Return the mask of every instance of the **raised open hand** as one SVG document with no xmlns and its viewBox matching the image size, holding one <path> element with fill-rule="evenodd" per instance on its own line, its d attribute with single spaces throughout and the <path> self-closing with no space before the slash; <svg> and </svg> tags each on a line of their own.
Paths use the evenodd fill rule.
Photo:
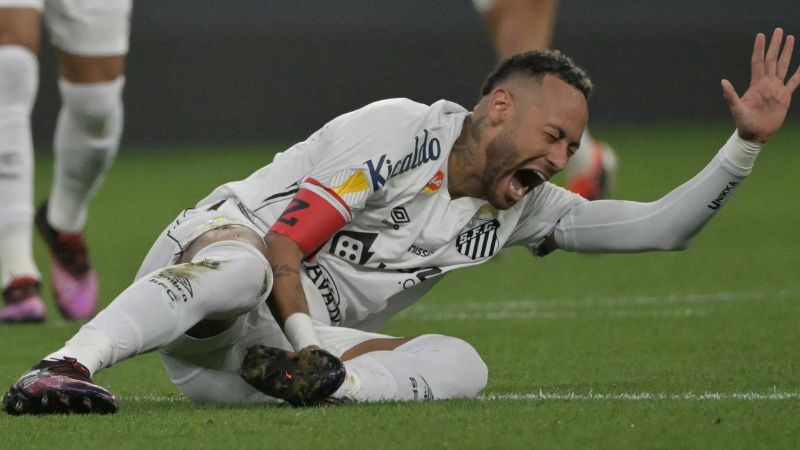
<svg viewBox="0 0 800 450">
<path fill-rule="evenodd" d="M 800 66 L 785 83 L 795 39 L 792 35 L 787 36 L 784 44 L 782 28 L 776 28 L 765 55 L 765 35 L 760 33 L 756 36 L 751 63 L 751 79 L 749 87 L 742 97 L 738 96 L 732 84 L 728 80 L 722 79 L 723 94 L 729 106 L 740 137 L 748 141 L 765 144 L 781 126 L 786 116 L 794 90 L 800 85 Z"/>
</svg>

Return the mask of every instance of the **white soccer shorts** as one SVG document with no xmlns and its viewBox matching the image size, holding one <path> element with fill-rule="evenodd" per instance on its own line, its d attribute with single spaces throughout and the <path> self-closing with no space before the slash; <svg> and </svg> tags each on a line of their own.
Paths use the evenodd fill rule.
<svg viewBox="0 0 800 450">
<path fill-rule="evenodd" d="M 93 57 L 125 55 L 128 51 L 130 28 L 130 17 L 132 6 L 132 0 L 0 0 L 0 8 L 31 8 L 42 12 L 46 26 L 54 46 L 70 54 Z"/>
</svg>

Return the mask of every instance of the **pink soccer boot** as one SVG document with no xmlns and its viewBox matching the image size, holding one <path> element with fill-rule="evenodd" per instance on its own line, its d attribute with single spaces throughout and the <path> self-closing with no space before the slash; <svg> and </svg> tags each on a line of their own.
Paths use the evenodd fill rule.
<svg viewBox="0 0 800 450">
<path fill-rule="evenodd" d="M 59 232 L 51 227 L 46 218 L 47 201 L 38 208 L 35 218 L 36 227 L 47 245 L 50 253 L 54 297 L 59 310 L 65 318 L 75 320 L 87 320 L 93 316 L 97 306 L 98 298 L 98 283 L 96 271 L 92 268 L 83 234 L 71 235 Z"/>
</svg>

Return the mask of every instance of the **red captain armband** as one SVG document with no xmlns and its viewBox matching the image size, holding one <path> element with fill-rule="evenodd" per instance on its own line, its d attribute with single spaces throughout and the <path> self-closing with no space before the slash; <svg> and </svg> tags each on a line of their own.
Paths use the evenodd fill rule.
<svg viewBox="0 0 800 450">
<path fill-rule="evenodd" d="M 286 236 L 295 242 L 303 252 L 304 257 L 310 256 L 337 232 L 352 219 L 352 213 L 348 205 L 343 201 L 339 195 L 312 178 L 308 178 L 303 181 L 300 188 L 281 215 L 272 226 L 270 231 Z"/>
</svg>

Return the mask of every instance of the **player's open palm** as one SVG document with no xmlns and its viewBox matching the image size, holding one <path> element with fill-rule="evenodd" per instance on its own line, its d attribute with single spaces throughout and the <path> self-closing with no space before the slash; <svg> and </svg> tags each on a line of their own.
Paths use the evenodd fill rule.
<svg viewBox="0 0 800 450">
<path fill-rule="evenodd" d="M 723 93 L 730 108 L 740 136 L 744 139 L 753 142 L 766 143 L 781 126 L 786 116 L 794 90 L 800 85 L 800 68 L 786 81 L 795 39 L 794 36 L 788 35 L 784 42 L 782 28 L 776 28 L 765 54 L 765 35 L 760 33 L 756 36 L 751 63 L 751 81 L 747 90 L 740 98 L 729 80 L 722 80 Z"/>
</svg>

